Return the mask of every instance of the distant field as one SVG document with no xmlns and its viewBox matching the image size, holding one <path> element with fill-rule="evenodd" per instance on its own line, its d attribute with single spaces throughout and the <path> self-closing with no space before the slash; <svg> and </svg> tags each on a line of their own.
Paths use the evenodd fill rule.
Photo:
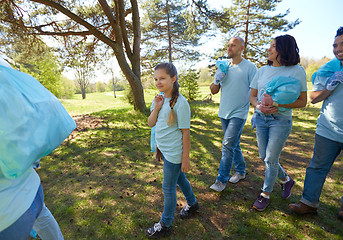
<svg viewBox="0 0 343 240">
<path fill-rule="evenodd" d="M 84 114 L 89 114 L 94 112 L 98 112 L 103 110 L 118 109 L 129 109 L 133 107 L 128 103 L 125 97 L 125 91 L 116 91 L 116 98 L 113 97 L 113 92 L 97 93 L 92 93 L 86 94 L 86 99 L 83 100 L 81 94 L 75 94 L 72 99 L 61 99 L 62 103 L 69 113 L 72 116 Z M 151 104 L 154 97 L 158 92 L 156 89 L 146 89 L 144 90 L 146 105 L 149 107 Z M 209 86 L 201 86 L 200 91 L 199 100 L 207 97 L 210 92 Z M 218 94 L 213 97 L 214 102 L 219 102 L 219 96 Z"/>
<path fill-rule="evenodd" d="M 116 91 L 116 98 L 113 97 L 113 92 L 97 93 L 90 93 L 86 95 L 86 99 L 82 100 L 81 94 L 75 94 L 72 99 L 62 99 L 61 101 L 62 103 L 69 113 L 72 116 L 84 114 L 89 114 L 94 112 L 98 112 L 103 110 L 118 109 L 128 109 L 132 108 L 132 107 L 125 98 L 125 91 Z M 199 89 L 200 94 L 197 100 L 203 100 L 209 97 L 210 91 L 209 87 L 210 83 L 206 84 L 202 83 Z M 158 92 L 156 89 L 145 89 L 144 91 L 146 104 L 149 108 L 154 97 Z M 213 103 L 219 103 L 220 99 L 220 94 L 212 95 Z M 308 82 L 308 90 L 312 89 L 312 83 Z M 321 104 L 317 104 L 316 107 L 317 107 Z"/>
</svg>

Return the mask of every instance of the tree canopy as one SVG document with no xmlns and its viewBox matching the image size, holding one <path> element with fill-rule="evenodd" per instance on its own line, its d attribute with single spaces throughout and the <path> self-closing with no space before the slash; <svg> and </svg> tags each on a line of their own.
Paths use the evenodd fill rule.
<svg viewBox="0 0 343 240">
<path fill-rule="evenodd" d="M 171 62 L 176 61 L 192 61 L 197 60 L 200 54 L 194 50 L 194 47 L 198 46 L 202 34 L 208 30 L 209 26 L 206 18 L 199 13 L 198 9 L 184 0 L 176 0 L 172 1 L 168 0 L 145 0 L 142 5 L 143 12 L 142 23 L 142 44 L 143 48 L 142 55 L 142 64 L 147 68 L 151 68 L 160 62 L 165 61 Z"/>
<path fill-rule="evenodd" d="M 132 89 L 135 108 L 141 111 L 146 111 L 142 85 L 140 78 L 141 73 L 140 66 L 140 20 L 137 0 L 123 1 L 125 0 L 115 0 L 111 1 L 101 0 L 94 2 L 80 0 L 68 1 L 38 0 L 30 0 L 26 1 L 16 0 L 7 0 L 0 3 L 0 21 L 10 32 L 2 31 L 3 36 L 10 35 L 33 36 L 52 36 L 56 38 L 61 38 L 65 40 L 73 37 L 80 41 L 86 41 L 90 38 L 94 49 L 101 47 L 111 51 L 114 54 L 123 73 L 127 79 Z"/>
<path fill-rule="evenodd" d="M 239 36 L 243 38 L 246 46 L 242 56 L 254 62 L 260 63 L 260 64 L 266 61 L 267 51 L 266 51 L 271 42 L 272 37 L 276 32 L 281 31 L 285 32 L 293 28 L 300 23 L 301 20 L 289 21 L 284 18 L 290 13 L 289 8 L 285 13 L 273 14 L 276 10 L 277 4 L 283 1 L 281 0 L 272 0 L 268 1 L 254 0 L 233 0 L 230 8 L 223 9 L 229 16 L 236 16 L 231 18 L 226 24 L 218 23 L 217 21 L 217 27 L 224 33 L 228 33 L 232 36 Z M 222 54 L 225 50 L 226 46 L 222 50 Z"/>
</svg>

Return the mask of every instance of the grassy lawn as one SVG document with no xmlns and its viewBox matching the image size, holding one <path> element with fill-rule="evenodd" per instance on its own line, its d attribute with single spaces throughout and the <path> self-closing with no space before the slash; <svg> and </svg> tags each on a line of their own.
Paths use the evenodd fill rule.
<svg viewBox="0 0 343 240">
<path fill-rule="evenodd" d="M 56 151 L 42 159 L 39 173 L 45 193 L 45 202 L 59 223 L 65 239 L 145 239 L 144 231 L 160 218 L 163 209 L 162 176 L 162 162 L 156 162 L 150 150 L 150 129 L 147 124 L 147 116 L 134 111 L 119 95 L 116 99 L 105 93 L 87 94 L 87 99 L 83 100 L 78 96 L 70 100 L 64 100 L 63 103 L 72 116 L 86 114 L 90 115 L 74 117 L 78 120 L 78 128 Z M 192 112 L 191 127 L 191 154 L 192 168 L 188 176 L 200 206 L 200 212 L 189 220 L 181 220 L 177 214 L 186 203 L 181 192 L 178 190 L 178 203 L 176 215 L 173 225 L 173 235 L 166 239 L 343 239 L 343 222 L 336 219 L 343 189 L 342 155 L 338 158 L 331 171 L 324 186 L 318 216 L 296 216 L 289 211 L 288 204 L 298 201 L 301 196 L 306 168 L 312 155 L 317 117 L 320 111 L 319 106 L 309 104 L 306 108 L 294 111 L 294 119 L 293 129 L 282 154 L 280 161 L 287 172 L 297 182 L 291 199 L 282 200 L 280 186 L 276 183 L 271 199 L 271 205 L 263 212 L 256 212 L 252 210 L 253 203 L 260 192 L 264 178 L 264 164 L 259 160 L 256 143 L 255 131 L 251 129 L 250 118 L 254 109 L 250 109 L 249 118 L 244 128 L 241 140 L 241 144 L 247 167 L 247 178 L 237 184 L 228 184 L 226 189 L 221 193 L 210 191 L 209 186 L 216 180 L 221 154 L 222 131 L 220 121 L 217 116 L 219 104 L 219 95 L 214 96 L 213 101 L 205 100 L 209 92 L 207 87 L 201 87 L 201 100 L 190 103 Z M 150 105 L 156 90 L 147 90 L 146 103 Z"/>
</svg>

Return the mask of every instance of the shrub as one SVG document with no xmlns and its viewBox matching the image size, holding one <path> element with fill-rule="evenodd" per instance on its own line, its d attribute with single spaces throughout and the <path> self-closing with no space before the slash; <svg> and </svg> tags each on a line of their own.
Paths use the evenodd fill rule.
<svg viewBox="0 0 343 240">
<path fill-rule="evenodd" d="M 180 90 L 181 94 L 187 98 L 187 100 L 192 101 L 196 99 L 199 95 L 200 91 L 199 90 L 199 86 L 198 82 L 199 76 L 199 72 L 198 72 L 194 70 L 191 70 L 183 72 L 179 75 Z"/>
</svg>

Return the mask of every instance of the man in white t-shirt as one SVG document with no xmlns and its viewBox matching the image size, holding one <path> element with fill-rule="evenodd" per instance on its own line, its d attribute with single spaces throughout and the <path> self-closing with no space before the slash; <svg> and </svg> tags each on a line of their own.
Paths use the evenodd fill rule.
<svg viewBox="0 0 343 240">
<path fill-rule="evenodd" d="M 220 117 L 224 134 L 222 150 L 222 155 L 219 169 L 219 173 L 215 183 L 210 187 L 212 190 L 220 192 L 225 189 L 228 180 L 232 183 L 236 183 L 245 177 L 245 161 L 240 146 L 240 137 L 246 120 L 248 115 L 249 107 L 249 96 L 250 90 L 249 86 L 257 70 L 255 65 L 241 56 L 244 49 L 244 40 L 239 37 L 235 37 L 229 40 L 227 51 L 228 56 L 231 60 L 224 69 L 219 67 L 216 73 L 214 82 L 210 85 L 211 93 L 213 94 L 217 94 L 221 88 L 220 104 L 218 116 Z M 234 162 L 236 172 L 229 180 L 231 168 Z"/>
</svg>

